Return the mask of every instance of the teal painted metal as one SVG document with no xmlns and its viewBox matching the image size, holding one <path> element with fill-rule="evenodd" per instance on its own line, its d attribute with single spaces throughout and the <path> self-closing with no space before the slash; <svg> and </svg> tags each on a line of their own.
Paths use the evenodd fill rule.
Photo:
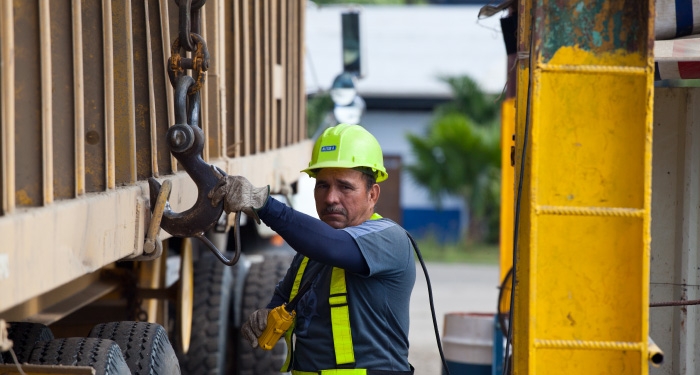
<svg viewBox="0 0 700 375">
<path fill-rule="evenodd" d="M 629 1 L 583 0 L 576 2 L 569 2 L 561 0 L 548 2 L 548 7 L 540 7 L 536 16 L 537 23 L 544 22 L 544 29 L 542 33 L 542 56 L 547 63 L 558 49 L 565 46 L 577 46 L 581 49 L 596 53 L 609 52 L 620 49 L 631 51 L 638 51 L 647 41 L 646 29 L 648 14 L 637 6 L 626 5 Z M 604 18 L 599 17 L 600 13 L 610 15 Z M 635 19 L 639 22 L 629 22 Z"/>
</svg>

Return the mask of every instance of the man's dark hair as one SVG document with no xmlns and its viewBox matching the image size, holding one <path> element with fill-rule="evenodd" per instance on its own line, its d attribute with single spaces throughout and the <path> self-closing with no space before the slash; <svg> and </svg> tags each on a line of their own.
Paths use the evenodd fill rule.
<svg viewBox="0 0 700 375">
<path fill-rule="evenodd" d="M 366 183 L 366 191 L 369 191 L 376 182 L 376 176 L 374 172 L 371 168 L 365 167 L 358 167 L 353 169 L 358 170 L 358 171 L 362 172 Z"/>
</svg>

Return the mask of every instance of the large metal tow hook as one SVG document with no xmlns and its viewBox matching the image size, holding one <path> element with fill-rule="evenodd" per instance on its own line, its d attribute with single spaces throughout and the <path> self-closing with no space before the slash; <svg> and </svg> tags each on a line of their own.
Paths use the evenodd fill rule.
<svg viewBox="0 0 700 375">
<path fill-rule="evenodd" d="M 199 91 L 187 95 L 189 90 L 196 82 L 191 76 L 183 75 L 178 77 L 175 86 L 175 116 L 176 124 L 169 128 L 166 137 L 171 153 L 178 160 L 195 183 L 198 189 L 198 195 L 195 204 L 189 209 L 180 213 L 173 212 L 167 202 L 170 192 L 167 187 L 161 191 L 161 184 L 153 178 L 149 178 L 150 202 L 153 216 L 152 220 L 158 220 L 157 215 L 162 208 L 162 216 L 159 226 L 172 235 L 178 237 L 193 237 L 198 239 L 206 245 L 220 261 L 229 266 L 233 265 L 238 261 L 240 254 L 240 242 L 238 230 L 240 223 L 240 215 L 237 215 L 234 227 L 236 242 L 235 253 L 232 259 L 227 259 L 209 239 L 205 237 L 205 233 L 215 225 L 223 213 L 223 201 L 213 207 L 207 194 L 218 183 L 218 178 L 214 173 L 211 166 L 204 161 L 201 156 L 204 145 L 204 135 L 202 129 L 198 126 L 201 101 Z M 166 202 L 164 207 L 159 208 L 157 204 L 160 197 L 160 202 Z M 219 170 L 221 174 L 226 175 L 223 171 Z M 145 243 L 149 245 L 149 238 Z"/>
</svg>

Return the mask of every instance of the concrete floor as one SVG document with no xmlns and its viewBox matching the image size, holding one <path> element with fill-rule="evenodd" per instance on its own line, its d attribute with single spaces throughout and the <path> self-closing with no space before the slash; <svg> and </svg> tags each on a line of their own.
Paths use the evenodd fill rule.
<svg viewBox="0 0 700 375">
<path fill-rule="evenodd" d="M 498 294 L 499 274 L 498 267 L 478 265 L 427 263 L 427 267 L 432 287 L 438 326 L 442 338 L 445 313 L 456 312 L 472 312 L 495 313 Z M 442 367 L 433 326 L 426 282 L 422 268 L 417 263 L 417 273 L 416 282 L 411 300 L 411 324 L 409 334 L 410 347 L 409 354 L 409 360 L 416 369 L 414 375 L 441 375 Z"/>
</svg>

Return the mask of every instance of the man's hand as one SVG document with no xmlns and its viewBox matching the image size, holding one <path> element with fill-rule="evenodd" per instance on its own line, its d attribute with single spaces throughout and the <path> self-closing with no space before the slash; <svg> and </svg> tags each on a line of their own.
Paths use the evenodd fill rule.
<svg viewBox="0 0 700 375">
<path fill-rule="evenodd" d="M 267 318 L 271 309 L 264 308 L 254 311 L 249 317 L 247 322 L 242 325 L 241 330 L 242 335 L 250 344 L 254 348 L 258 347 L 258 342 L 257 338 L 262 334 L 267 325 Z"/>
<path fill-rule="evenodd" d="M 264 206 L 269 196 L 269 185 L 264 187 L 254 187 L 245 177 L 239 176 L 223 175 L 218 171 L 216 167 L 211 167 L 215 175 L 220 179 L 216 186 L 208 193 L 208 197 L 212 200 L 212 206 L 217 206 L 223 199 L 224 203 L 224 209 L 227 213 L 236 212 L 243 212 L 250 217 L 254 219 L 259 225 L 260 221 L 255 210 Z"/>
</svg>

